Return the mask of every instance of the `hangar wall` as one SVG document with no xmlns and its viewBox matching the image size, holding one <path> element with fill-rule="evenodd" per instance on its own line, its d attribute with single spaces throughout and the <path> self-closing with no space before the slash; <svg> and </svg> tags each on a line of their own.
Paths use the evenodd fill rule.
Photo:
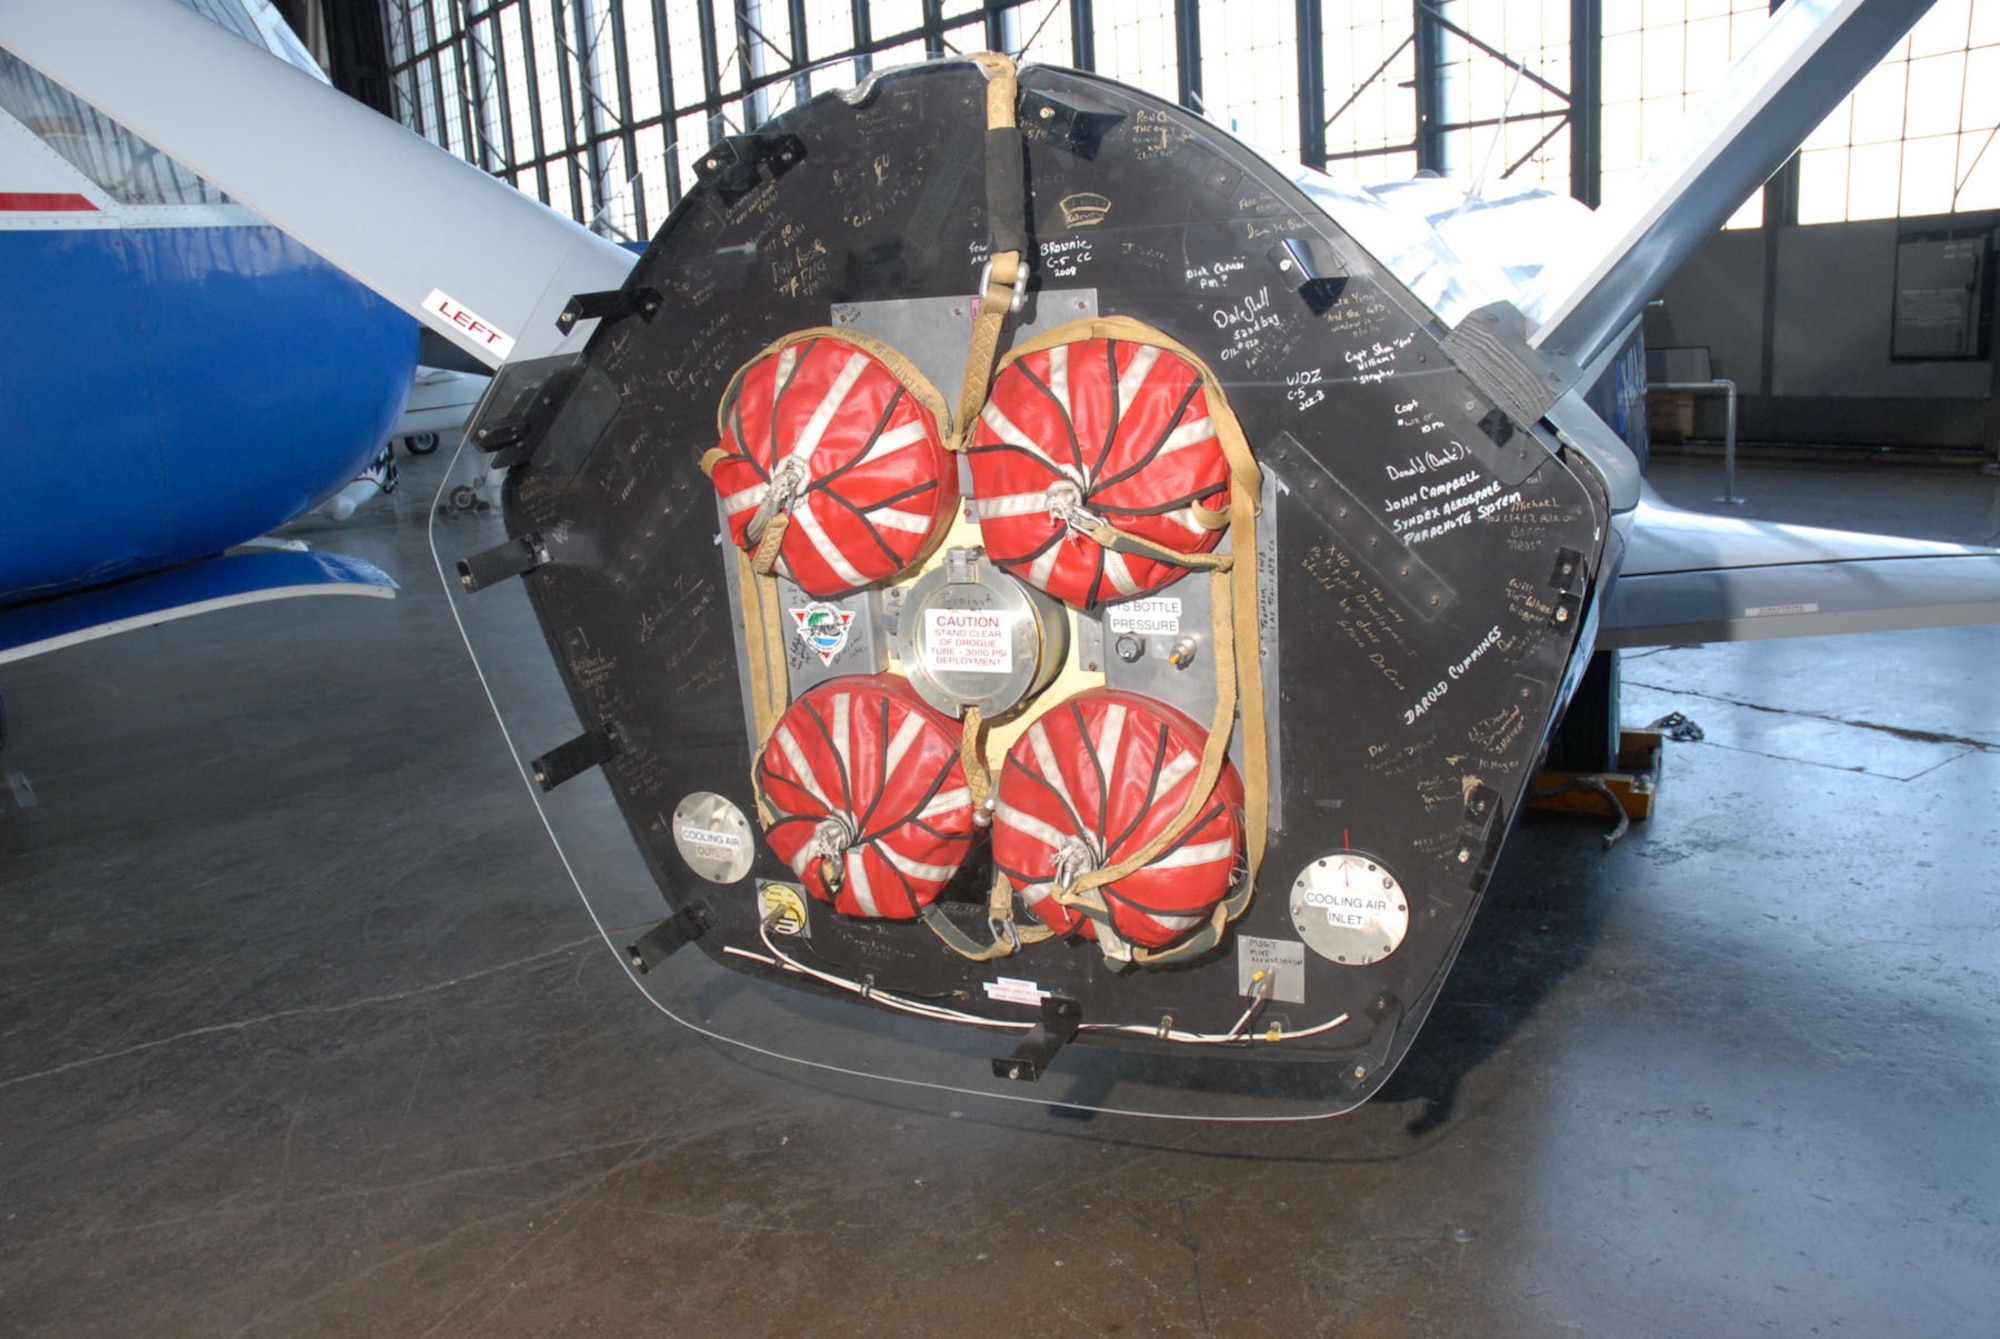
<svg viewBox="0 0 2000 1339">
<path fill-rule="evenodd" d="M 1660 292 L 1661 304 L 1647 310 L 1646 333 L 1649 348 L 1702 347 L 1709 349 L 1713 374 L 1739 382 L 1739 436 L 1745 443 L 1984 450 L 2000 449 L 2000 404 L 1991 345 L 1984 359 L 1944 361 L 1894 360 L 1890 355 L 1897 243 L 1910 235 L 2000 228 L 2000 211 L 1925 217 L 1723 231 L 1710 239 Z M 1717 441 L 1724 434 L 1721 397 L 1705 397 L 1697 403 L 1694 438 Z"/>
</svg>

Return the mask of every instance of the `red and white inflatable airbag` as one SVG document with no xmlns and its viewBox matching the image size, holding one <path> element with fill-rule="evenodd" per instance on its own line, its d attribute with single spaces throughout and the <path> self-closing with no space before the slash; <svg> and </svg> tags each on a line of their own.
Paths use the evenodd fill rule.
<svg viewBox="0 0 2000 1339">
<path fill-rule="evenodd" d="M 959 726 L 923 702 L 900 676 L 872 675 L 835 678 L 809 689 L 783 713 L 757 765 L 757 781 L 775 818 L 766 836 L 812 895 L 848 915 L 914 919 L 955 875 L 972 841 L 972 802 L 959 757 Z"/>
</svg>

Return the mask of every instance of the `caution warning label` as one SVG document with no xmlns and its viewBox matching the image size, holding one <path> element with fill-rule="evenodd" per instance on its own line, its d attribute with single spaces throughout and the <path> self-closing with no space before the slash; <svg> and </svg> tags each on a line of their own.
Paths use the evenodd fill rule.
<svg viewBox="0 0 2000 1339">
<path fill-rule="evenodd" d="M 932 670 L 1003 674 L 1011 669 L 1012 638 L 1008 622 L 999 613 L 979 610 L 931 609 L 925 611 L 924 642 L 926 663 Z"/>
</svg>

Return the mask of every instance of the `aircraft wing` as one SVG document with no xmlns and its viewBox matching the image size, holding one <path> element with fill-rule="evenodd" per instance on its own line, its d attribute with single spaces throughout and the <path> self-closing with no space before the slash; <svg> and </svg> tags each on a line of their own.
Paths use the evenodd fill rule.
<svg viewBox="0 0 2000 1339">
<path fill-rule="evenodd" d="M 297 551 L 254 550 L 229 553 L 125 582 L 0 610 L 0 665 L 122 632 L 235 606 L 303 595 L 355 595 L 392 598 L 397 582 L 371 563 L 346 555 Z"/>
<path fill-rule="evenodd" d="M 580 349 L 591 322 L 560 332 L 554 322 L 572 295 L 618 288 L 632 267 L 632 254 L 171 0 L 0 0 L 0 44 L 216 185 L 492 368 L 512 356 L 533 357 Z M 309 348 L 315 332 L 301 326 L 300 345 Z"/>
<path fill-rule="evenodd" d="M 1881 631 L 2000 622 L 2000 550 L 1692 512 L 1666 505 L 1648 488 L 1639 504 L 1622 571 L 1605 600 L 1598 646 L 1612 648 Z"/>
</svg>

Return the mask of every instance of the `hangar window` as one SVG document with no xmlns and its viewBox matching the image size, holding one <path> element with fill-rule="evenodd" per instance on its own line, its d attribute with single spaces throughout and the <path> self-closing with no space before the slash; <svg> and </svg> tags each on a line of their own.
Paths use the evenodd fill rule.
<svg viewBox="0 0 2000 1339">
<path fill-rule="evenodd" d="M 1646 0 L 1645 4 L 1621 3 L 1604 4 L 1601 61 L 1603 94 L 1601 124 L 1603 198 L 1612 199 L 1646 161 L 1675 140 L 1685 116 L 1702 94 L 1721 80 L 1732 64 L 1762 32 L 1769 18 L 1769 0 Z M 1728 227 L 1756 227 L 1762 223 L 1762 194 L 1753 193 L 1728 222 Z"/>
<path fill-rule="evenodd" d="M 1328 23 L 1322 35 L 1325 76 L 1324 159 L 1329 173 L 1368 182 L 1399 180 L 1413 176 L 1417 169 L 1416 47 L 1411 6 L 1401 0 L 1353 0 L 1342 9 L 1342 24 Z"/>
<path fill-rule="evenodd" d="M 1799 223 L 1940 214 L 2000 207 L 2000 27 L 2000 3 L 1939 0 L 1898 46 L 1803 144 L 1799 164 Z"/>
<path fill-rule="evenodd" d="M 1567 192 L 1571 184 L 1567 130 L 1571 98 L 1568 90 L 1570 18 L 1567 0 L 1449 0 L 1437 6 L 1441 172 L 1448 176 L 1486 181 L 1505 179 Z"/>
<path fill-rule="evenodd" d="M 693 165 L 716 137 L 750 129 L 801 99 L 863 79 L 874 69 L 942 53 L 995 49 L 1099 72 L 1191 107 L 1260 147 L 1369 184 L 1406 179 L 1422 168 L 1456 178 L 1527 182 L 1593 200 L 1615 197 L 1647 159 L 1673 140 L 1683 116 L 1769 24 L 1768 0 L 1130 0 L 390 0 L 381 0 L 396 115 L 420 133 L 611 237 L 646 239 L 693 179 Z M 1799 222 L 2000 208 L 2000 0 L 1937 0 L 1936 8 L 1807 144 L 1797 170 Z M 196 8 L 229 10 L 240 30 L 269 0 L 181 0 Z M 1763 193 L 1744 202 L 1730 226 L 1762 223 Z"/>
<path fill-rule="evenodd" d="M 128 205 L 204 205 L 229 203 L 223 191 L 5 51 L 0 49 L 0 106 L 115 200 Z"/>
</svg>

